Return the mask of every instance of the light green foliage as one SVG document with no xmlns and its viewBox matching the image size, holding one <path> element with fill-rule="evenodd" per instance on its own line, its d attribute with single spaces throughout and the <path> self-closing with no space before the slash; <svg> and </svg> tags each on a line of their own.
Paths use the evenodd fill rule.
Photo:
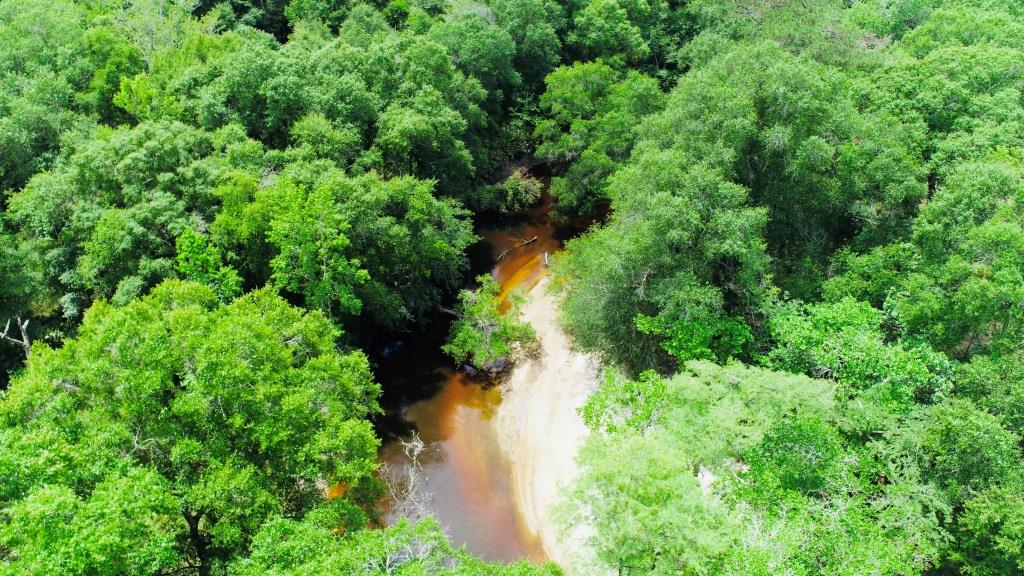
<svg viewBox="0 0 1024 576">
<path fill-rule="evenodd" d="M 88 78 L 87 65 L 79 57 L 84 47 L 84 24 L 81 9 L 69 2 L 52 2 L 33 0 L 15 0 L 0 6 L 0 43 L 4 56 L 0 64 L 0 151 L 0 190 L 21 187 L 35 173 L 51 164 L 59 148 L 62 133 L 74 129 L 76 124 L 88 121 L 77 114 L 74 98 L 75 88 L 82 88 L 83 78 Z"/>
<path fill-rule="evenodd" d="M 667 381 L 652 371 L 643 372 L 636 380 L 629 379 L 609 369 L 605 374 L 600 387 L 590 396 L 580 412 L 583 421 L 591 430 L 612 433 L 622 430 L 645 430 L 661 421 L 662 413 L 667 407 Z"/>
<path fill-rule="evenodd" d="M 914 56 L 920 58 L 934 51 L 959 46 L 984 45 L 1018 48 L 1024 38 L 1024 25 L 1010 13 L 1000 10 L 984 9 L 966 4 L 958 6 L 954 5 L 934 11 L 923 24 L 908 32 L 901 40 L 901 46 Z"/>
<path fill-rule="evenodd" d="M 125 111 L 114 104 L 114 96 L 120 89 L 121 81 L 143 71 L 144 64 L 140 50 L 116 31 L 106 27 L 96 27 L 87 31 L 84 37 L 86 57 L 91 67 L 95 70 L 89 82 L 88 90 L 77 95 L 78 100 L 96 113 L 105 124 L 118 125 L 130 119 Z"/>
<path fill-rule="evenodd" d="M 294 150 L 300 158 L 308 160 L 322 159 L 332 161 L 339 166 L 348 166 L 354 161 L 360 152 L 362 136 L 357 128 L 347 123 L 339 124 L 318 113 L 312 113 L 301 118 L 291 126 L 291 137 Z"/>
<path fill-rule="evenodd" d="M 321 310 L 330 317 L 359 313 L 363 304 L 355 295 L 354 287 L 368 279 L 368 272 L 360 269 L 358 261 L 349 257 L 345 253 L 350 244 L 345 234 L 349 226 L 347 221 L 336 211 L 330 189 L 320 188 L 308 194 L 301 187 L 289 182 L 284 182 L 274 188 L 275 196 L 269 200 L 268 211 L 272 216 L 266 238 L 276 249 L 276 255 L 271 259 L 272 281 L 278 286 L 297 294 L 301 294 L 309 307 Z"/>
<path fill-rule="evenodd" d="M 192 229 L 187 229 L 176 239 L 177 269 L 184 279 L 208 285 L 216 292 L 221 301 L 229 301 L 241 293 L 242 281 L 237 272 L 232 268 L 223 264 L 222 254 L 218 248 L 210 244 L 207 239 Z"/>
<path fill-rule="evenodd" d="M 615 364 L 580 413 L 591 430 L 566 522 L 589 525 L 600 566 L 583 566 L 579 573 L 839 576 L 998 575 L 1024 572 L 1022 480 L 1024 293 L 1024 5 L 1018 0 L 378 0 L 2 1 L 0 17 L 0 317 L 30 319 L 28 364 L 15 325 L 0 350 L 0 575 L 297 574 L 555 574 L 556 568 L 484 564 L 448 543 L 434 521 L 368 529 L 380 488 L 373 472 L 378 444 L 367 418 L 377 410 L 368 359 L 339 345 L 384 341 L 436 315 L 465 283 L 475 210 L 507 215 L 525 210 L 539 198 L 542 183 L 521 169 L 497 183 L 529 151 L 550 165 L 557 217 L 576 226 L 595 222 L 554 259 L 554 279 L 575 344 Z M 497 283 L 485 276 L 479 290 L 461 292 L 447 353 L 491 371 L 531 341 L 532 331 L 502 310 Z M 762 369 L 705 362 L 758 361 Z M 324 488 L 334 485 L 343 496 L 327 502 Z"/>
<path fill-rule="evenodd" d="M 920 254 L 911 243 L 895 243 L 875 248 L 868 252 L 860 254 L 846 248 L 840 250 L 834 255 L 832 265 L 834 275 L 823 283 L 823 301 L 834 302 L 847 298 L 851 298 L 869 303 L 880 310 L 890 294 L 908 274 L 917 268 L 920 262 Z"/>
<path fill-rule="evenodd" d="M 939 405 L 921 410 L 901 434 L 904 448 L 910 456 L 917 459 L 924 478 L 934 480 L 947 494 L 954 504 L 961 505 L 973 495 L 991 486 L 997 486 L 1015 478 L 1020 472 L 1020 438 L 1002 427 L 998 418 L 976 407 L 968 400 L 954 399 Z"/>
<path fill-rule="evenodd" d="M 977 405 L 1000 417 L 1004 426 L 1018 435 L 1024 437 L 1024 372 L 1024 362 L 1021 358 L 1019 350 L 1011 354 L 990 356 L 976 355 L 970 362 L 958 365 L 956 376 L 956 390 L 962 396 L 970 399 Z"/>
<path fill-rule="evenodd" d="M 627 568 L 653 574 L 703 573 L 710 571 L 743 540 L 744 527 L 728 502 L 701 489 L 697 473 L 702 467 L 717 475 L 733 474 L 734 459 L 761 442 L 771 425 L 785 414 L 797 413 L 825 419 L 832 411 L 832 387 L 823 381 L 732 364 L 724 367 L 702 362 L 687 363 L 685 372 L 666 381 L 650 373 L 634 384 L 613 377 L 607 379 L 582 412 L 595 433 L 587 440 L 579 458 L 583 475 L 572 495 L 574 518 L 592 522 L 598 533 L 590 540 L 601 562 L 609 568 Z"/>
<path fill-rule="evenodd" d="M 902 474 L 900 466 L 845 435 L 835 423 L 842 412 L 859 408 L 833 400 L 833 386 L 825 381 L 737 365 L 723 367 L 691 361 L 681 374 L 666 380 L 648 373 L 635 383 L 609 377 L 582 410 L 594 432 L 581 453 L 582 478 L 572 497 L 573 518 L 591 521 L 598 531 L 591 541 L 604 567 L 653 574 L 775 574 L 787 570 L 802 574 L 856 574 L 866 566 L 888 575 L 918 573 L 936 561 L 946 537 L 939 520 L 951 511 L 937 492 L 917 476 Z"/>
<path fill-rule="evenodd" d="M 499 183 L 482 187 L 475 192 L 472 197 L 468 199 L 471 208 L 479 212 L 495 212 L 503 214 L 520 213 L 528 209 L 539 201 L 544 189 L 544 185 L 542 181 L 532 176 L 523 168 L 515 168 L 505 180 Z"/>
<path fill-rule="evenodd" d="M 469 364 L 482 369 L 495 369 L 502 363 L 514 361 L 516 355 L 527 354 L 536 344 L 536 334 L 531 326 L 520 321 L 514 295 L 506 295 L 504 302 L 512 298 L 510 307 L 506 312 L 502 312 L 501 286 L 489 274 L 477 277 L 480 287 L 473 290 L 461 290 L 456 311 L 459 317 L 452 323 L 447 343 L 441 348 L 459 363 Z"/>
<path fill-rule="evenodd" d="M 134 115 L 173 117 L 211 130 L 233 122 L 244 125 L 249 135 L 274 148 L 294 143 L 328 149 L 330 158 L 349 163 L 360 152 L 357 164 L 361 170 L 376 169 L 390 175 L 410 174 L 437 179 L 445 192 L 464 192 L 482 156 L 477 132 L 486 118 L 480 107 L 488 95 L 477 79 L 463 74 L 455 65 L 456 59 L 476 59 L 477 36 L 449 38 L 452 50 L 423 36 L 397 32 L 371 7 L 359 4 L 345 19 L 336 39 L 310 23 L 301 24 L 290 42 L 280 46 L 274 39 L 251 30 L 240 30 L 194 42 L 190 41 L 175 49 L 179 65 L 157 68 L 125 85 L 119 97 Z M 497 52 L 493 66 L 503 66 L 510 48 L 507 43 L 493 47 Z M 515 70 L 494 70 L 487 81 L 510 77 Z M 168 95 L 156 97 L 155 105 L 145 105 L 147 91 Z M 487 35 L 491 28 L 467 31 Z"/>
<path fill-rule="evenodd" d="M 1023 279 L 1024 237 L 1016 206 L 1022 190 L 1019 170 L 1005 163 L 965 164 L 957 167 L 914 222 L 913 237 L 918 255 L 886 297 L 885 306 L 898 319 L 905 334 L 924 338 L 953 356 L 967 357 L 980 351 L 1004 351 L 1014 348 L 1019 341 L 1021 321 L 1016 304 L 1022 296 L 1019 291 Z"/>
<path fill-rule="evenodd" d="M 1003 487 L 994 488 L 981 493 L 967 502 L 958 524 L 958 549 L 954 554 L 954 559 L 970 576 L 993 576 L 1018 572 L 1024 569 L 1024 499 L 1019 482 Z"/>
<path fill-rule="evenodd" d="M 1020 169 L 1005 163 L 991 162 L 987 163 L 966 163 L 957 166 L 943 184 L 920 210 L 912 229 L 914 242 L 928 261 L 939 261 L 961 246 L 970 230 L 988 220 L 1004 205 L 1017 199 L 1024 191 L 1024 183 Z"/>
<path fill-rule="evenodd" d="M 381 530 L 364 530 L 340 537 L 328 526 L 317 525 L 316 521 L 279 519 L 267 523 L 254 540 L 252 556 L 231 566 L 228 572 L 231 576 L 260 576 L 270 573 L 282 576 L 298 576 L 314 573 L 326 576 L 345 576 L 356 573 L 409 575 L 432 574 L 447 576 L 555 576 L 561 573 L 552 564 L 537 568 L 524 561 L 505 566 L 488 564 L 452 547 L 435 521 L 427 520 L 414 524 L 404 521 Z"/>
<path fill-rule="evenodd" d="M 924 345 L 887 343 L 882 328 L 884 317 L 882 312 L 865 303 L 846 298 L 835 303 L 822 303 L 809 306 L 793 305 L 783 306 L 770 317 L 769 327 L 775 346 L 765 358 L 765 364 L 774 368 L 803 373 L 816 377 L 833 379 L 842 385 L 846 394 L 866 397 L 873 404 L 897 413 L 908 413 L 916 403 L 937 402 L 948 396 L 953 389 L 951 364 L 945 356 Z"/>
<path fill-rule="evenodd" d="M 778 489 L 795 491 L 805 495 L 814 496 L 821 495 L 827 488 L 839 465 L 843 450 L 843 443 L 835 428 L 819 418 L 800 416 L 788 417 L 770 426 L 761 443 L 745 454 L 745 462 L 750 468 L 750 473 L 757 483 L 769 486 L 777 485 Z"/>
<path fill-rule="evenodd" d="M 641 315 L 636 318 L 637 329 L 643 334 L 663 338 L 661 345 L 664 350 L 681 362 L 697 359 L 725 361 L 743 356 L 752 340 L 752 334 L 748 324 L 734 318 L 704 315 L 705 310 L 697 310 L 695 314 L 683 322 L 669 323 L 665 317 L 655 318 Z"/>
<path fill-rule="evenodd" d="M 178 503 L 172 494 L 170 483 L 155 472 L 141 468 L 129 468 L 120 476 L 113 476 L 97 484 L 86 498 L 80 498 L 69 486 L 57 485 L 40 486 L 6 509 L 7 521 L 0 525 L 0 542 L 13 553 L 0 568 L 0 575 L 56 576 L 90 574 L 107 576 L 128 575 L 141 576 L 174 569 L 181 561 L 176 540 L 185 536 Z"/>
<path fill-rule="evenodd" d="M 147 573 L 186 561 L 204 571 L 245 550 L 259 527 L 271 515 L 299 516 L 315 507 L 331 507 L 342 526 L 361 527 L 368 519 L 363 507 L 376 497 L 375 458 L 378 442 L 366 417 L 377 410 L 378 387 L 371 378 L 367 358 L 358 352 L 340 354 L 335 346 L 336 331 L 322 315 L 293 308 L 267 289 L 253 292 L 228 305 L 219 305 L 211 288 L 169 280 L 146 297 L 118 309 L 100 301 L 87 312 L 77 338 L 66 341 L 60 350 L 37 345 L 27 366 L 0 403 L 0 467 L 5 481 L 0 500 L 8 511 L 2 524 L 5 564 L 18 573 L 51 554 L 68 554 L 76 559 L 67 574 Z M 345 498 L 325 502 L 323 487 L 344 482 L 350 489 Z M 72 515 L 72 527 L 45 525 L 58 512 Z M 43 541 L 26 535 L 25 530 L 48 530 Z"/>
<path fill-rule="evenodd" d="M 269 515 L 299 515 L 317 505 L 331 505 L 345 526 L 360 526 L 367 521 L 367 513 L 356 505 L 371 502 L 377 487 L 372 474 L 378 442 L 366 417 L 377 410 L 378 385 L 372 380 L 367 359 L 359 353 L 338 354 L 335 329 L 320 315 L 302 313 L 268 290 L 256 291 L 227 305 L 218 305 L 213 292 L 202 285 L 172 282 L 162 284 L 152 294 L 118 309 L 100 301 L 89 309 L 78 336 L 58 349 L 37 346 L 24 375 L 17 378 L 0 406 L 4 432 L 0 446 L 0 467 L 6 480 L 0 500 L 18 512 L 4 524 L 8 565 L 30 567 L 39 557 L 21 553 L 47 544 L 17 533 L 46 528 L 34 525 L 52 516 L 52 499 L 82 496 L 81 521 L 87 527 L 96 514 L 107 523 L 127 523 L 123 528 L 92 526 L 103 538 L 88 539 L 89 530 L 50 535 L 54 546 L 68 546 L 70 554 L 88 554 L 71 573 L 92 573 L 106 562 L 116 563 L 107 573 L 117 573 L 119 562 L 137 562 L 129 551 L 139 547 L 141 566 L 126 565 L 134 573 L 148 573 L 172 561 L 198 563 L 209 567 L 244 550 L 250 538 Z M 351 487 L 346 497 L 325 504 L 324 486 L 339 483 Z M 103 558 L 102 546 L 126 552 L 126 558 Z"/>
<path fill-rule="evenodd" d="M 985 575 L 1020 571 L 1019 521 L 1015 503 L 1021 475 L 1019 356 L 1022 272 L 1020 214 L 1021 113 L 1019 3 L 971 1 L 832 2 L 701 0 L 685 7 L 702 31 L 679 55 L 692 68 L 681 77 L 663 110 L 641 122 L 628 160 L 607 165 L 613 210 L 607 224 L 570 243 L 557 269 L 566 291 L 565 322 L 584 347 L 591 347 L 637 371 L 652 366 L 668 370 L 663 358 L 637 350 L 658 343 L 681 359 L 736 355 L 729 322 L 748 327 L 752 354 L 767 367 L 827 379 L 835 384 L 835 406 L 816 411 L 789 410 L 769 419 L 753 433 L 730 436 L 732 389 L 713 394 L 717 412 L 675 392 L 695 366 L 668 380 L 646 372 L 637 382 L 610 376 L 581 413 L 595 432 L 582 456 L 583 477 L 574 495 L 577 515 L 597 528 L 593 543 L 605 567 L 625 573 L 782 574 L 917 574 L 942 571 Z M 697 196 L 722 214 L 763 208 L 756 236 L 762 252 L 746 249 L 752 274 L 738 274 L 735 259 L 713 260 L 712 275 L 693 274 L 712 252 L 700 247 L 715 211 L 650 229 L 646 224 L 673 210 L 670 201 L 644 202 L 652 182 L 707 166 L 744 193 L 731 204 L 705 192 Z M 560 73 L 599 81 L 602 89 L 616 79 L 612 74 L 581 76 L 581 63 Z M 694 477 L 703 467 L 718 479 L 701 491 Z M 693 231 L 699 242 L 681 250 L 670 240 Z M 570 170 L 588 165 L 582 154 L 566 158 Z M 774 286 L 805 301 L 777 300 Z M 716 247 L 739 235 L 735 232 L 717 238 Z M 552 120 L 570 108 L 549 108 Z M 572 126 L 565 142 L 585 132 Z M 672 162 L 651 163 L 658 154 Z"/>
<path fill-rule="evenodd" d="M 410 174 L 423 178 L 444 176 L 445 188 L 450 191 L 465 189 L 474 173 L 473 159 L 471 153 L 459 137 L 468 127 L 466 120 L 454 110 L 446 110 L 442 95 L 435 90 L 424 88 L 404 103 L 391 106 L 382 112 L 379 119 L 379 130 L 369 157 L 365 157 L 367 167 L 379 166 L 385 174 L 393 176 Z"/>
</svg>

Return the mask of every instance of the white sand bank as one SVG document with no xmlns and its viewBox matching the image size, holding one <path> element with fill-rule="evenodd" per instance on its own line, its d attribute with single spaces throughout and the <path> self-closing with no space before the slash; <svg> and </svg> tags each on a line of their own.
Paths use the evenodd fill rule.
<svg viewBox="0 0 1024 576">
<path fill-rule="evenodd" d="M 570 575 L 574 573 L 573 566 L 588 555 L 585 540 L 588 533 L 587 527 L 579 527 L 564 537 L 556 526 L 552 508 L 562 500 L 563 487 L 570 483 L 577 474 L 575 458 L 579 448 L 588 432 L 577 412 L 597 385 L 599 367 L 589 356 L 571 350 L 569 340 L 557 324 L 557 300 L 546 291 L 547 279 L 543 279 L 531 292 L 522 310 L 522 320 L 533 326 L 540 340 L 541 352 L 537 358 L 519 363 L 505 384 L 504 397 L 494 420 L 500 442 L 512 464 L 514 495 L 526 528 L 540 538 L 547 555 Z"/>
</svg>

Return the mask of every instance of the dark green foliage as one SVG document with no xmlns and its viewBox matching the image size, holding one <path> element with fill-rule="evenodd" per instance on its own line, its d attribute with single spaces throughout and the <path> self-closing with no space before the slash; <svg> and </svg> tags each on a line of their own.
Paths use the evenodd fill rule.
<svg viewBox="0 0 1024 576">
<path fill-rule="evenodd" d="M 537 124 L 535 135 L 540 141 L 536 154 L 562 170 L 564 174 L 552 179 L 551 190 L 558 200 L 558 210 L 564 217 L 598 216 L 609 200 L 606 177 L 628 157 L 636 138 L 635 129 L 642 118 L 660 110 L 664 104 L 664 95 L 655 81 L 641 74 L 631 73 L 624 77 L 601 60 L 560 68 L 546 78 L 546 90 L 539 100 L 548 117 Z"/>
<path fill-rule="evenodd" d="M 559 33 L 564 25 L 564 14 L 562 6 L 552 0 L 489 0 L 488 5 L 492 7 L 498 25 L 508 32 L 515 43 L 516 50 L 513 62 L 515 69 L 519 71 L 526 86 L 538 92 L 546 75 L 560 63 L 562 43 Z"/>
<path fill-rule="evenodd" d="M 765 211 L 748 205 L 747 190 L 724 179 L 719 169 L 705 165 L 687 167 L 683 154 L 674 150 L 646 152 L 612 178 L 610 185 L 614 209 L 609 223 L 569 242 L 566 254 L 558 259 L 555 274 L 567 280 L 563 314 L 579 345 L 601 352 L 632 369 L 667 365 L 661 341 L 705 330 L 709 323 L 717 327 L 706 343 L 723 334 L 733 344 L 742 342 L 743 327 L 717 324 L 722 316 L 755 313 L 770 294 L 766 279 L 768 260 L 761 234 L 765 223 Z M 683 351 L 689 345 L 669 345 L 683 357 L 708 356 L 699 349 Z M 652 317 L 641 322 L 655 338 L 644 337 L 637 325 L 637 318 Z M 728 356 L 736 346 L 722 341 L 720 351 Z"/>
<path fill-rule="evenodd" d="M 243 256 L 243 269 L 260 282 L 269 281 L 303 298 L 309 307 L 320 309 L 340 321 L 361 314 L 367 327 L 396 330 L 435 311 L 445 295 L 457 288 L 468 265 L 464 250 L 475 241 L 466 211 L 453 201 L 432 196 L 433 184 L 408 177 L 385 180 L 373 174 L 352 178 L 330 165 L 295 163 L 281 173 L 271 186 L 263 186 L 242 174 L 216 191 L 224 200 L 223 209 L 212 224 L 212 235 L 231 252 Z"/>
<path fill-rule="evenodd" d="M 209 221 L 214 213 L 213 189 L 221 171 L 253 167 L 249 158 L 237 152 L 253 148 L 260 152 L 260 146 L 229 128 L 211 134 L 174 122 L 155 122 L 117 129 L 97 128 L 93 139 L 77 143 L 53 170 L 36 176 L 9 200 L 9 218 L 21 225 L 22 236 L 39 246 L 46 264 L 46 286 L 61 303 L 65 317 L 77 318 L 93 297 L 111 298 L 118 303 L 126 302 L 174 273 L 175 238 L 195 222 Z"/>
</svg>

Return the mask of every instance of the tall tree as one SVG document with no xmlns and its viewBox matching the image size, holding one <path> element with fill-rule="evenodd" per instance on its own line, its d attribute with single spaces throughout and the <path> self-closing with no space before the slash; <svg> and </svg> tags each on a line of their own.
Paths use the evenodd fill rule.
<svg viewBox="0 0 1024 576">
<path fill-rule="evenodd" d="M 367 360 L 360 352 L 340 353 L 335 346 L 336 330 L 322 315 L 293 308 L 268 289 L 255 292 L 221 306 L 212 290 L 202 285 L 168 281 L 144 298 L 119 308 L 100 302 L 88 310 L 78 335 L 56 350 L 37 344 L 26 368 L 0 402 L 0 470 L 6 480 L 0 497 L 5 513 L 0 525 L 1 557 L 12 573 L 41 573 L 68 557 L 65 574 L 148 574 L 177 567 L 208 575 L 231 558 L 246 551 L 258 528 L 271 516 L 299 517 L 315 509 L 333 516 L 340 527 L 364 527 L 377 491 L 373 473 L 378 442 L 366 417 L 377 411 L 378 386 L 372 381 Z M 326 500 L 326 487 L 344 485 L 344 497 Z"/>
</svg>

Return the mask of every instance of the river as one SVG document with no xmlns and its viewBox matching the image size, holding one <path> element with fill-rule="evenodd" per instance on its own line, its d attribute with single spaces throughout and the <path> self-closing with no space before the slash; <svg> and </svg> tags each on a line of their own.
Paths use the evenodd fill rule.
<svg viewBox="0 0 1024 576">
<path fill-rule="evenodd" d="M 426 495 L 428 512 L 438 519 L 455 545 L 465 545 L 468 551 L 485 559 L 504 562 L 525 558 L 538 562 L 548 559 L 540 540 L 527 529 L 516 504 L 511 463 L 499 443 L 493 420 L 502 401 L 501 389 L 456 370 L 451 359 L 438 351 L 445 338 L 447 320 L 440 318 L 417 335 L 385 351 L 375 370 L 385 392 L 382 401 L 388 416 L 377 426 L 385 440 L 379 461 L 393 471 L 405 471 L 410 463 L 400 442 L 415 431 L 426 447 L 419 457 L 422 494 Z M 550 215 L 552 200 L 545 194 L 542 201 L 527 213 L 482 224 L 476 232 L 482 239 L 470 253 L 474 275 L 489 270 L 502 286 L 502 298 L 512 292 L 529 292 L 546 273 L 545 256 L 561 249 L 562 244 Z M 396 521 L 398 515 L 393 507 L 386 507 L 384 522 Z M 510 248 L 514 248 L 498 262 L 497 257 Z M 535 241 L 519 246 L 524 240 L 536 237 Z"/>
</svg>

